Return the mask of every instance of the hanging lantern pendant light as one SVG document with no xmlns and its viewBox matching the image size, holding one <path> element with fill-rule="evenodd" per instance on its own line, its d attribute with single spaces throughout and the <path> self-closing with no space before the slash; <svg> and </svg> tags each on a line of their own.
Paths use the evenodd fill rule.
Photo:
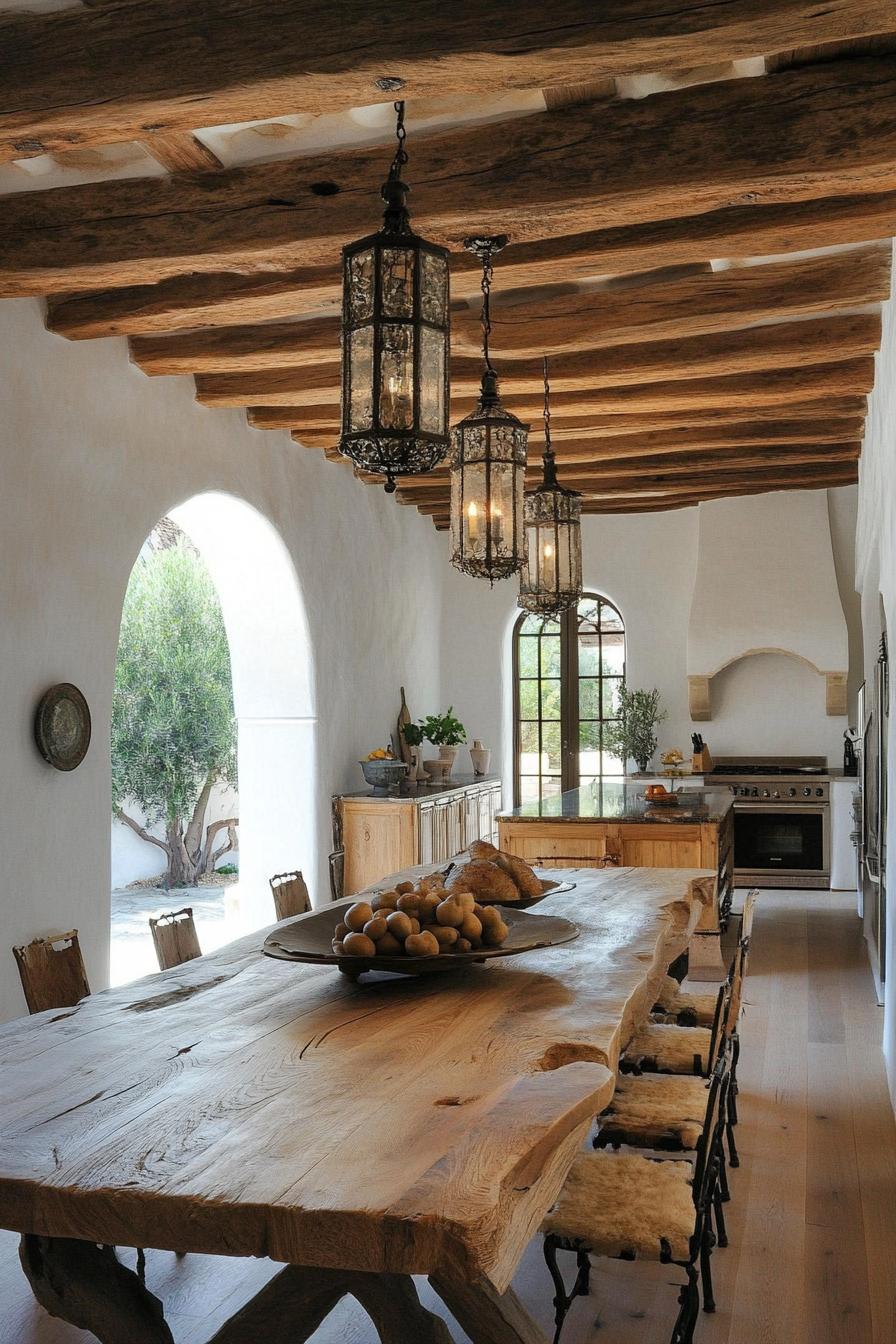
<svg viewBox="0 0 896 1344">
<path fill-rule="evenodd" d="M 548 358 L 543 358 L 545 446 L 543 456 L 543 480 L 539 487 L 525 494 L 524 511 L 527 540 L 527 558 L 521 571 L 518 605 L 525 611 L 544 616 L 555 616 L 577 604 L 582 594 L 581 494 L 561 487 L 557 479 L 555 457 L 550 438 L 550 388 L 548 374 Z"/>
<path fill-rule="evenodd" d="M 523 521 L 523 496 L 527 455 L 528 427 L 504 408 L 499 399 L 497 373 L 491 365 L 489 346 L 492 258 L 507 242 L 506 236 L 466 239 L 463 246 L 480 258 L 483 268 L 482 291 L 482 319 L 484 368 L 479 399 L 475 410 L 454 427 L 451 438 L 451 563 L 462 572 L 494 582 L 518 573 L 525 557 L 525 535 Z"/>
<path fill-rule="evenodd" d="M 386 207 L 382 230 L 343 248 L 342 390 L 342 426 L 339 451 L 361 469 L 386 476 L 385 490 L 394 492 L 396 476 L 428 473 L 444 459 L 449 447 L 449 286 L 448 251 L 413 234 L 406 202 L 408 188 L 401 175 L 408 158 L 405 147 L 404 102 L 396 102 L 397 151 L 381 194 Z"/>
</svg>

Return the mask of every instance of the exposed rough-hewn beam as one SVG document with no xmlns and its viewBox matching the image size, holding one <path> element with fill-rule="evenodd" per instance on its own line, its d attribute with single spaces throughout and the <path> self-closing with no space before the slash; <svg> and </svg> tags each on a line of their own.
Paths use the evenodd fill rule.
<svg viewBox="0 0 896 1344">
<path fill-rule="evenodd" d="M 710 484 L 726 481 L 729 475 L 753 472 L 783 473 L 786 480 L 788 470 L 801 469 L 805 472 L 847 469 L 858 459 L 861 445 L 856 441 L 813 448 L 804 446 L 765 448 L 760 445 L 735 449 L 664 455 L 642 459 L 622 457 L 601 459 L 588 463 L 561 465 L 561 481 L 567 487 L 588 495 L 600 492 L 604 484 L 617 485 L 621 480 L 643 481 L 654 485 L 694 478 Z M 449 497 L 448 476 L 435 474 L 431 477 L 400 478 L 396 498 L 399 503 L 410 506 L 435 505 L 446 502 Z M 362 473 L 360 478 L 371 485 L 382 485 L 382 478 Z M 540 472 L 530 472 L 526 483 L 530 487 L 540 481 Z"/>
<path fill-rule="evenodd" d="M 650 499 L 665 500 L 679 498 L 707 499 L 778 490 L 833 488 L 854 483 L 858 476 L 857 464 L 853 462 L 840 467 L 817 466 L 770 471 L 763 469 L 753 472 L 747 471 L 709 480 L 698 475 L 691 479 L 679 478 L 674 481 L 647 482 L 637 478 L 622 478 L 603 482 L 588 491 L 583 500 L 583 512 L 594 512 L 594 505 L 612 502 L 619 504 Z M 418 504 L 418 512 L 427 516 L 448 518 L 447 496 L 445 501 Z"/>
<path fill-rule="evenodd" d="M 896 233 L 896 192 L 776 205 L 740 206 L 688 217 L 517 244 L 501 257 L 501 296 L 516 288 L 582 280 L 597 275 L 699 264 L 705 257 L 738 258 L 885 239 Z M 335 265 L 245 275 L 229 272 L 179 276 L 153 284 L 64 296 L 49 301 L 48 324 L 51 329 L 74 339 L 124 334 L 144 334 L 338 313 L 341 299 L 339 266 Z M 452 295 L 457 299 L 475 298 L 481 274 L 474 258 L 462 252 L 452 257 Z"/>
<path fill-rule="evenodd" d="M 653 411 L 612 414 L 590 413 L 580 405 L 575 395 L 571 394 L 556 403 L 560 409 L 552 415 L 552 432 L 557 443 L 577 437 L 608 438 L 627 433 L 657 430 L 721 428 L 728 425 L 741 427 L 749 423 L 762 427 L 769 423 L 815 420 L 862 422 L 866 413 L 866 398 L 862 395 L 835 397 L 822 396 L 783 406 L 754 404 L 747 415 L 744 409 L 699 409 L 676 411 Z M 339 417 L 335 407 L 308 408 L 259 406 L 247 408 L 247 419 L 254 428 L 293 431 L 295 439 L 308 447 L 326 447 L 335 442 L 339 434 Z M 519 399 L 514 409 L 521 418 L 536 422 L 543 408 L 533 400 Z M 455 409 L 460 416 L 473 407 L 467 403 L 461 412 L 460 401 Z"/>
<path fill-rule="evenodd" d="M 174 132 L 157 134 L 147 137 L 144 143 L 147 150 L 156 161 L 172 174 L 217 171 L 222 170 L 222 163 L 206 144 L 191 133 Z"/>
<path fill-rule="evenodd" d="M 493 309 L 493 344 L 508 358 L 529 357 L 727 331 L 762 321 L 854 309 L 889 297 L 891 247 L 878 246 L 829 256 L 738 268 L 630 289 L 604 289 L 540 296 Z M 325 362 L 339 344 L 340 320 L 334 317 L 295 322 L 201 330 L 180 336 L 131 338 L 132 359 L 148 374 L 216 373 L 309 366 Z M 453 353 L 477 356 L 481 340 L 479 317 L 470 311 L 455 312 L 452 322 Z"/>
<path fill-rule="evenodd" d="M 702 465 L 716 465 L 722 468 L 741 463 L 744 456 L 755 456 L 784 461 L 801 455 L 818 460 L 834 459 L 859 452 L 861 426 L 854 426 L 850 432 L 803 439 L 763 436 L 759 431 L 730 438 L 706 436 L 687 437 L 644 434 L 578 444 L 568 453 L 557 451 L 557 463 L 565 484 L 572 480 L 614 471 L 620 463 L 628 463 L 631 470 L 650 473 L 674 466 L 676 470 L 698 457 Z M 398 491 L 406 496 L 423 496 L 446 489 L 448 481 L 448 466 L 442 465 L 426 475 L 398 477 Z M 537 440 L 530 444 L 529 479 L 534 485 L 541 477 L 541 443 Z M 382 478 L 374 473 L 358 472 L 359 478 L 371 483 L 381 483 Z"/>
<path fill-rule="evenodd" d="M 552 361 L 551 383 L 557 394 L 613 388 L 668 379 L 695 380 L 743 373 L 795 369 L 849 360 L 878 349 L 880 338 L 879 314 L 860 314 L 761 326 L 741 331 L 562 354 Z M 340 384 L 338 357 L 331 364 L 231 374 L 207 374 L 196 376 L 198 400 L 209 405 L 247 406 L 258 404 L 318 405 L 339 402 Z M 494 352 L 504 393 L 537 393 L 542 383 L 537 359 L 501 359 L 499 348 Z M 482 361 L 459 355 L 452 360 L 452 396 L 474 397 L 479 387 Z"/>
<path fill-rule="evenodd" d="M 679 216 L 683 200 L 694 214 L 742 203 L 773 203 L 896 190 L 896 66 L 890 57 L 868 58 L 812 66 L 766 77 L 703 86 L 635 101 L 587 105 L 518 119 L 502 125 L 459 130 L 418 142 L 414 157 L 415 220 L 421 229 L 457 248 L 466 235 L 507 232 L 515 242 L 585 232 L 600 218 L 608 228 Z M 335 265 L 341 243 L 371 228 L 383 169 L 382 149 L 346 152 L 169 181 L 123 181 L 8 197 L 0 224 L 0 296 L 150 282 L 188 271 Z"/>
<path fill-rule="evenodd" d="M 556 0 L 548 22 L 539 0 L 484 0 L 475 6 L 447 8 L 437 1 L 342 0 L 335 25 L 333 8 L 322 0 L 274 0 L 261 8 L 252 0 L 150 0 L 32 17 L 10 16 L 0 26 L 0 48 L 5 54 L 0 90 L 0 156 L 12 158 L 82 145 L 141 139 L 147 130 L 183 131 L 202 126 L 362 105 L 385 99 L 377 80 L 394 79 L 408 99 L 593 81 L 597 78 L 734 59 L 805 45 L 885 32 L 894 25 L 886 0 L 829 0 L 823 7 L 808 0 L 742 0 L 736 7 L 719 0 L 670 9 L 652 0 Z"/>
</svg>

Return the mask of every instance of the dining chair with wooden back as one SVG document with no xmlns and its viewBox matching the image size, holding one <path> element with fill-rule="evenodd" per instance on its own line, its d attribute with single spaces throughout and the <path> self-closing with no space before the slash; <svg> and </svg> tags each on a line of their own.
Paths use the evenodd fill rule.
<svg viewBox="0 0 896 1344">
<path fill-rule="evenodd" d="M 191 907 L 187 907 L 180 910 L 166 913 L 148 921 L 160 969 L 164 971 L 172 969 L 186 962 L 202 955 Z"/>
<path fill-rule="evenodd" d="M 710 1261 L 714 1240 L 711 1213 L 716 1198 L 720 1160 L 720 1133 L 727 1080 L 727 1054 L 722 1054 L 707 1085 L 703 1118 L 694 1162 L 597 1151 L 578 1154 L 554 1206 L 542 1224 L 545 1259 L 554 1284 L 555 1331 L 553 1344 L 558 1344 L 565 1319 L 574 1297 L 588 1293 L 592 1256 L 624 1260 L 643 1259 L 680 1266 L 687 1276 L 679 1292 L 679 1308 L 670 1344 L 691 1344 L 699 1315 L 701 1279 L 704 1311 L 715 1311 Z M 572 1288 L 568 1293 L 556 1258 L 559 1250 L 575 1253 L 577 1274 Z"/>
<path fill-rule="evenodd" d="M 14 946 L 12 950 L 16 961 L 29 1013 L 33 1014 L 52 1009 L 71 1007 L 91 993 L 81 952 L 77 929 L 63 934 L 36 939 L 25 945 Z"/>
<path fill-rule="evenodd" d="M 312 909 L 309 893 L 301 871 L 298 870 L 275 875 L 268 880 L 272 893 L 277 920 L 280 921 L 307 913 Z"/>
</svg>

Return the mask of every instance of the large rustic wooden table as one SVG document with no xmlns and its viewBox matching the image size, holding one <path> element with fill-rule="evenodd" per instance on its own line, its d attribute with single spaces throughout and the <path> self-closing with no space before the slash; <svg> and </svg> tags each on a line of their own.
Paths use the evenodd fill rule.
<svg viewBox="0 0 896 1344">
<path fill-rule="evenodd" d="M 713 890 L 714 875 L 702 870 L 565 870 L 577 889 L 548 897 L 538 908 L 576 920 L 582 935 L 571 943 L 448 975 L 352 983 L 331 967 L 294 965 L 260 955 L 265 929 L 175 970 L 85 999 L 77 1007 L 8 1023 L 0 1032 L 0 1226 L 22 1232 L 22 1263 L 38 1299 L 50 1312 L 94 1333 L 105 1344 L 159 1344 L 172 1339 L 159 1302 L 108 1248 L 117 1245 L 272 1258 L 289 1266 L 215 1336 L 216 1344 L 295 1344 L 308 1338 L 340 1298 L 350 1292 L 363 1303 L 386 1344 L 450 1344 L 447 1325 L 422 1307 L 410 1275 L 424 1273 L 476 1344 L 534 1344 L 544 1336 L 508 1287 L 520 1257 L 554 1199 L 593 1117 L 611 1098 L 619 1052 L 649 1010 L 668 963 L 683 950 Z"/>
</svg>

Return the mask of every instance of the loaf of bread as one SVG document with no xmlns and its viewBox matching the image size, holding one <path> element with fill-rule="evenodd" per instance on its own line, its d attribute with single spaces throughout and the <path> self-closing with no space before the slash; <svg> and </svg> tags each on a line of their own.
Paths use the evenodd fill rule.
<svg viewBox="0 0 896 1344">
<path fill-rule="evenodd" d="M 474 859 L 451 875 L 448 884 L 449 891 L 471 891 L 479 902 L 500 901 L 514 902 L 520 900 L 520 891 L 513 879 L 497 864 L 481 859 Z"/>
<path fill-rule="evenodd" d="M 542 883 L 529 865 L 519 858 L 484 841 L 476 840 L 469 847 L 469 852 L 473 861 L 487 861 L 498 865 L 513 881 L 521 896 L 525 898 L 533 898 L 542 894 Z"/>
<path fill-rule="evenodd" d="M 530 898 L 542 895 L 542 884 L 541 879 L 537 877 L 532 868 L 521 859 L 504 851 L 498 851 L 495 861 L 500 867 L 515 883 L 523 897 Z"/>
</svg>

